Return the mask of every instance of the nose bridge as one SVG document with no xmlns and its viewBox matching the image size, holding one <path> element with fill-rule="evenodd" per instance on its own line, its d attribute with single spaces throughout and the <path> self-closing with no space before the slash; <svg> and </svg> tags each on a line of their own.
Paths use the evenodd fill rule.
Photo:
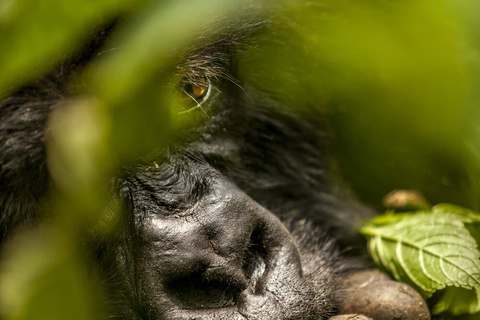
<svg viewBox="0 0 480 320">
<path fill-rule="evenodd" d="M 258 210 L 251 205 L 252 200 L 224 178 L 218 175 L 212 179 L 207 192 L 184 214 L 178 216 L 172 215 L 150 214 L 141 231 L 148 239 L 147 243 L 153 243 L 147 251 L 152 259 L 163 259 L 162 269 L 169 273 L 189 265 L 203 266 L 201 268 L 219 268 L 220 266 L 241 267 L 246 248 L 248 248 L 252 232 L 259 224 Z"/>
<path fill-rule="evenodd" d="M 258 222 L 259 218 L 256 213 L 251 207 L 247 196 L 244 194 L 234 185 L 225 180 L 215 182 L 210 194 L 202 199 L 201 203 L 198 207 L 198 211 L 195 215 L 195 219 L 202 225 L 210 242 L 212 243 L 213 249 L 221 255 L 223 251 L 232 252 L 238 252 L 248 244 L 250 236 Z"/>
<path fill-rule="evenodd" d="M 220 179 L 210 198 L 211 203 L 206 206 L 214 209 L 207 214 L 206 225 L 210 225 L 211 230 L 215 230 L 215 236 L 211 240 L 215 245 L 215 238 L 219 241 L 217 251 L 222 255 L 222 248 L 226 251 L 226 256 L 243 254 L 245 249 L 256 245 L 261 246 L 267 266 L 265 273 L 258 285 L 264 290 L 274 289 L 270 285 L 279 281 L 287 272 L 297 279 L 302 277 L 302 269 L 298 249 L 290 233 L 279 219 L 275 215 L 252 199 L 235 185 L 226 179 Z"/>
</svg>

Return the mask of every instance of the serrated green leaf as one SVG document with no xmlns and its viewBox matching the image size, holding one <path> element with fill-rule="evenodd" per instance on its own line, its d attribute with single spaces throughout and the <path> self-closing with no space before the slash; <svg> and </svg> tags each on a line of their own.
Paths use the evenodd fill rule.
<svg viewBox="0 0 480 320">
<path fill-rule="evenodd" d="M 464 216 L 442 211 L 432 213 L 421 213 L 406 215 L 402 215 L 401 219 L 393 218 L 383 219 L 381 224 L 368 224 L 360 232 L 368 237 L 368 248 L 372 257 L 378 266 L 390 272 L 396 279 L 411 284 L 426 297 L 431 296 L 435 291 L 448 288 L 444 296 L 435 308 L 438 312 L 448 311 L 455 314 L 476 312 L 480 310 L 480 302 L 477 295 L 480 289 L 480 254 L 475 240 L 465 226 L 464 221 Z M 452 288 L 462 289 L 462 303 L 455 303 L 452 293 Z"/>
</svg>

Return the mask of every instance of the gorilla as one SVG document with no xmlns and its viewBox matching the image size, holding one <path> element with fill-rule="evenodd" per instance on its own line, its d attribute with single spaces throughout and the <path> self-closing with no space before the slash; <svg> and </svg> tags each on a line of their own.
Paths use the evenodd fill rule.
<svg viewBox="0 0 480 320">
<path fill-rule="evenodd" d="M 371 268 L 364 260 L 364 244 L 354 229 L 362 220 L 373 215 L 372 211 L 355 200 L 336 179 L 330 164 L 327 147 L 329 135 L 326 127 L 295 112 L 258 90 L 242 79 L 237 58 L 243 45 L 264 29 L 264 24 L 252 23 L 208 40 L 178 59 L 176 68 L 182 74 L 178 86 L 185 104 L 185 113 L 198 113 L 203 119 L 164 146 L 133 163 L 124 164 L 120 173 L 111 179 L 111 184 L 123 205 L 121 220 L 113 236 L 97 236 L 94 231 L 84 237 L 91 247 L 88 261 L 100 270 L 108 317 L 114 319 L 346 319 L 431 319 L 422 298 L 407 285 L 398 283 Z M 110 35 L 122 23 L 117 21 L 94 31 L 91 39 L 41 77 L 24 85 L 0 102 L 0 242 L 3 248 L 17 233 L 28 232 L 43 219 L 39 209 L 47 205 L 52 183 L 46 143 L 50 132 L 49 119 L 72 96 L 82 90 L 70 85 L 97 57 L 110 54 L 104 47 Z"/>
</svg>

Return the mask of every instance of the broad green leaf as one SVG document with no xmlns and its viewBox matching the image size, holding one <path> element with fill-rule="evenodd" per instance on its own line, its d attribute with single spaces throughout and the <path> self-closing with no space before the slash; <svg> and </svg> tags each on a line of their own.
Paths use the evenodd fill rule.
<svg viewBox="0 0 480 320">
<path fill-rule="evenodd" d="M 435 312 L 448 311 L 455 314 L 480 312 L 480 302 L 478 298 L 480 291 L 480 253 L 476 242 L 465 225 L 465 215 L 439 210 L 433 213 L 423 212 L 409 215 L 405 214 L 398 218 L 391 214 L 383 218 L 377 218 L 378 222 L 367 225 L 361 231 L 368 239 L 368 248 L 371 255 L 377 265 L 391 273 L 396 279 L 411 284 L 426 297 L 430 297 L 435 291 L 446 289 L 442 298 L 434 308 Z"/>
</svg>

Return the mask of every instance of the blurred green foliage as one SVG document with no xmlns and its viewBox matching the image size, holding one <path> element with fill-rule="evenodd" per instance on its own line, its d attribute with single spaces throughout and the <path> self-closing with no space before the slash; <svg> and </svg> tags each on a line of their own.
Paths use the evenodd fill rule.
<svg viewBox="0 0 480 320">
<path fill-rule="evenodd" d="M 393 189 L 414 190 L 421 191 L 432 203 L 449 202 L 479 209 L 479 128 L 478 87 L 479 71 L 478 38 L 479 4 L 474 1 L 446 1 L 426 0 L 378 1 L 344 0 L 331 3 L 304 1 L 305 5 L 293 6 L 275 26 L 278 37 L 265 36 L 261 47 L 265 54 L 255 56 L 242 70 L 258 88 L 302 111 L 311 112 L 312 106 L 329 120 L 333 133 L 331 145 L 336 157 L 337 165 L 346 182 L 352 186 L 362 200 L 381 210 L 381 198 Z M 265 74 L 258 75 L 257 69 L 264 70 Z"/>
<path fill-rule="evenodd" d="M 139 155 L 160 146 L 175 133 L 197 121 L 193 116 L 171 117 L 171 110 L 181 110 L 182 106 L 175 97 L 176 88 L 175 67 L 176 57 L 200 40 L 215 37 L 250 14 L 250 5 L 255 4 L 255 14 L 266 14 L 269 21 L 245 47 L 238 63 L 241 81 L 267 93 L 287 107 L 322 120 L 327 119 L 332 130 L 331 147 L 339 173 L 366 203 L 379 207 L 383 196 L 393 189 L 418 189 L 432 202 L 453 202 L 478 210 L 480 161 L 479 88 L 479 4 L 474 0 L 432 0 L 372 1 L 350 0 L 324 1 L 291 0 L 279 1 L 218 0 L 136 1 L 114 0 L 89 1 L 35 0 L 3 0 L 0 5 L 0 98 L 22 85 L 43 74 L 77 48 L 95 28 L 120 15 L 129 17 L 109 43 L 99 61 L 90 66 L 82 81 L 91 84 L 86 95 L 71 100 L 50 120 L 55 124 L 49 144 L 49 163 L 55 184 L 53 217 L 36 231 L 19 236 L 5 253 L 0 270 L 0 317 L 7 319 L 83 319 L 102 318 L 96 281 L 86 281 L 87 267 L 79 260 L 83 253 L 82 240 L 89 229 L 110 218 L 105 212 L 111 198 L 103 188 L 120 163 L 132 161 Z"/>
<path fill-rule="evenodd" d="M 1 315 L 6 319 L 68 319 L 77 320 L 102 318 L 97 282 L 91 273 L 87 274 L 84 264 L 77 249 L 78 243 L 65 233 L 61 233 L 59 228 L 43 227 L 41 229 L 24 236 L 18 240 L 16 250 L 11 253 L 8 260 L 3 262 L 0 295 L 2 310 Z"/>
</svg>

